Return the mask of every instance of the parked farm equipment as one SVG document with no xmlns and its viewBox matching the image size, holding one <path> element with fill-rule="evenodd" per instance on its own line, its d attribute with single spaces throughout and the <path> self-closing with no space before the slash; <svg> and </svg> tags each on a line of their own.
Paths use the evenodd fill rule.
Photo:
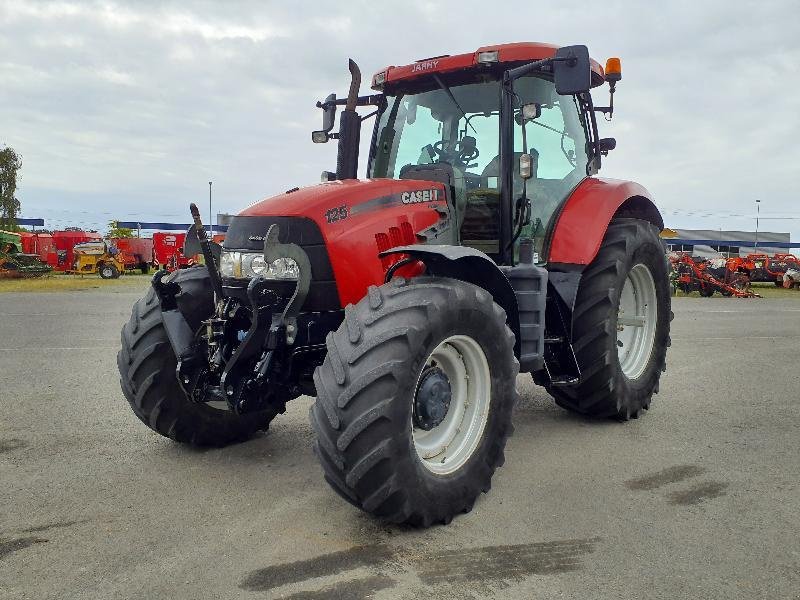
<svg viewBox="0 0 800 600">
<path fill-rule="evenodd" d="M 143 238 L 131 237 L 129 238 L 117 238 L 109 239 L 109 242 L 114 244 L 123 256 L 125 270 L 139 270 L 146 275 L 149 271 L 154 259 L 154 243 L 152 238 Z"/>
<path fill-rule="evenodd" d="M 771 257 L 765 254 L 749 254 L 744 257 L 734 257 L 727 259 L 727 270 L 733 272 L 746 273 L 751 282 L 770 282 L 779 287 L 783 285 L 784 275 L 788 269 L 800 270 L 800 259 L 791 254 L 776 254 Z"/>
<path fill-rule="evenodd" d="M 68 271 L 72 269 L 75 262 L 75 256 L 73 250 L 75 245 L 88 242 L 102 242 L 102 236 L 96 232 L 90 232 L 75 228 L 63 230 L 54 231 L 52 235 L 56 250 L 56 258 L 54 268 L 59 271 Z"/>
<path fill-rule="evenodd" d="M 125 270 L 125 257 L 116 249 L 105 241 L 76 244 L 72 249 L 74 257 L 72 267 L 67 272 L 73 274 L 99 274 L 102 279 L 117 279 Z"/>
<path fill-rule="evenodd" d="M 673 280 L 674 284 L 678 289 L 687 294 L 696 291 L 703 297 L 711 297 L 717 292 L 724 296 L 747 297 L 761 297 L 750 290 L 750 279 L 746 273 L 729 269 L 725 259 L 709 259 L 694 257 L 686 253 L 674 253 L 669 258 L 674 275 Z"/>
<path fill-rule="evenodd" d="M 41 260 L 38 255 L 23 252 L 22 236 L 14 232 L 0 231 L 0 278 L 25 278 L 38 277 L 48 273 L 53 269 Z"/>
<path fill-rule="evenodd" d="M 196 254 L 188 256 L 184 255 L 184 246 L 186 238 L 186 232 L 174 233 L 157 232 L 153 234 L 153 264 L 155 268 L 161 269 L 171 272 L 175 270 L 189 267 L 197 263 L 199 258 Z"/>
</svg>

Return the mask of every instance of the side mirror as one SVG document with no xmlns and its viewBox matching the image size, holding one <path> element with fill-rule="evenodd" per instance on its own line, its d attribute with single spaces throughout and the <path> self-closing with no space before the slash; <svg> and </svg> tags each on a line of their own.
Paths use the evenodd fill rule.
<svg viewBox="0 0 800 600">
<path fill-rule="evenodd" d="M 585 45 L 564 46 L 557 50 L 553 62 L 553 68 L 556 91 L 559 95 L 570 95 L 588 92 L 591 86 L 591 70 L 588 49 Z"/>
<path fill-rule="evenodd" d="M 331 93 L 323 102 L 318 102 L 316 106 L 323 110 L 323 125 L 321 130 L 312 132 L 312 143 L 326 143 L 330 138 L 329 132 L 334 128 L 336 113 L 336 94 Z"/>
</svg>

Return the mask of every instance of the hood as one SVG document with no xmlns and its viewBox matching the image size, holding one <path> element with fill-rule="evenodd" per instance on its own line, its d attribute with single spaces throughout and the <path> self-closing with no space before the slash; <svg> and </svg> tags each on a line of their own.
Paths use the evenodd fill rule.
<svg viewBox="0 0 800 600">
<path fill-rule="evenodd" d="M 420 180 L 368 179 L 357 179 L 328 182 L 302 188 L 297 188 L 278 195 L 267 198 L 253 204 L 241 212 L 240 216 L 294 216 L 311 218 L 320 224 L 325 223 L 325 214 L 328 209 L 344 206 L 350 208 L 375 198 L 415 191 L 435 189 L 444 191 L 442 183 Z"/>
</svg>

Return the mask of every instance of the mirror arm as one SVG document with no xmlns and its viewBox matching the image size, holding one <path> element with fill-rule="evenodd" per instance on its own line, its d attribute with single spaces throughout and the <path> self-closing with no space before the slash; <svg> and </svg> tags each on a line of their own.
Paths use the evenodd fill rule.
<svg viewBox="0 0 800 600">
<path fill-rule="evenodd" d="M 529 63 L 506 71 L 504 75 L 507 76 L 510 81 L 513 81 L 545 66 L 548 66 L 558 59 L 552 58 L 548 58 Z"/>
<path fill-rule="evenodd" d="M 356 101 L 356 106 L 376 106 L 380 107 L 385 101 L 385 96 L 382 94 L 372 94 L 374 95 L 363 96 L 359 96 Z M 348 99 L 346 98 L 340 98 L 334 101 L 328 102 L 317 101 L 316 107 L 324 110 L 333 106 L 346 106 Z"/>
</svg>

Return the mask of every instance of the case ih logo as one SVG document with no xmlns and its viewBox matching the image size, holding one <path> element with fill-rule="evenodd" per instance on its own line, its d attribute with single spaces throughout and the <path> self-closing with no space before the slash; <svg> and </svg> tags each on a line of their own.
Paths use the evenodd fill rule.
<svg viewBox="0 0 800 600">
<path fill-rule="evenodd" d="M 412 192 L 405 192 L 401 193 L 401 200 L 403 204 L 407 204 L 420 203 L 438 200 L 438 190 L 434 189 L 430 189 L 426 190 L 420 190 Z"/>
<path fill-rule="evenodd" d="M 435 69 L 438 64 L 439 60 L 429 60 L 415 63 L 412 69 L 412 73 L 417 72 Z"/>
</svg>

